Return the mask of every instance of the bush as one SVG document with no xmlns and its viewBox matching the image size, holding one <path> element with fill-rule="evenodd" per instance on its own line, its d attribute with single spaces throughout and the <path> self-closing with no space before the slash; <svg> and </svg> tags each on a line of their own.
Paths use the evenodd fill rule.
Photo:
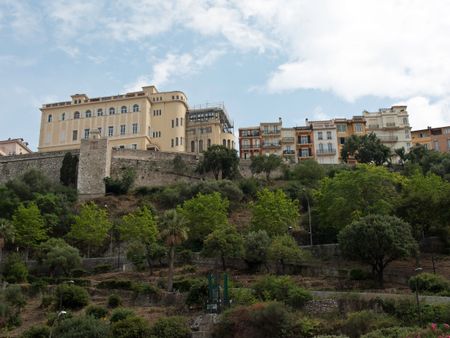
<svg viewBox="0 0 450 338">
<path fill-rule="evenodd" d="M 396 319 L 384 314 L 377 313 L 373 311 L 365 310 L 364 311 L 356 312 L 349 314 L 347 319 L 343 323 L 342 328 L 342 332 L 346 334 L 351 338 L 355 337 L 355 338 L 359 337 L 364 334 L 377 329 L 396 326 L 398 323 Z"/>
<path fill-rule="evenodd" d="M 109 296 L 107 302 L 109 308 L 115 308 L 119 307 L 122 303 L 122 300 L 120 296 L 116 294 L 113 294 Z"/>
<path fill-rule="evenodd" d="M 232 303 L 232 305 L 251 305 L 257 302 L 255 295 L 253 290 L 248 288 L 232 288 L 234 289 L 230 289 L 230 299 Z"/>
<path fill-rule="evenodd" d="M 416 291 L 416 287 L 418 288 L 419 292 L 438 293 L 450 290 L 450 284 L 444 276 L 428 273 L 422 273 L 418 275 L 411 277 L 408 282 L 410 289 L 414 292 Z"/>
<path fill-rule="evenodd" d="M 50 335 L 50 328 L 46 325 L 35 325 L 30 328 L 24 332 L 21 336 L 21 338 L 48 338 Z"/>
<path fill-rule="evenodd" d="M 321 322 L 315 319 L 310 318 L 306 317 L 302 317 L 304 318 L 301 318 L 297 321 L 295 330 L 300 337 L 317 337 L 317 334 L 320 332 L 321 328 Z"/>
<path fill-rule="evenodd" d="M 148 283 L 136 283 L 133 285 L 133 289 L 135 297 L 139 295 L 158 296 L 160 295 L 160 290 L 156 287 L 155 286 Z"/>
<path fill-rule="evenodd" d="M 56 305 L 60 308 L 79 309 L 87 305 L 89 301 L 89 297 L 87 291 L 82 287 L 75 285 L 65 284 L 61 284 L 57 286 L 55 293 L 55 300 L 59 303 Z"/>
<path fill-rule="evenodd" d="M 114 310 L 113 311 L 110 318 L 110 322 L 113 323 L 123 320 L 129 317 L 135 316 L 135 314 L 131 309 L 125 308 L 118 308 Z"/>
<path fill-rule="evenodd" d="M 38 260 L 49 272 L 51 276 L 69 275 L 72 269 L 79 267 L 81 260 L 78 249 L 75 248 L 66 243 L 63 239 L 57 238 L 52 238 L 43 243 L 39 247 Z"/>
<path fill-rule="evenodd" d="M 21 288 L 19 285 L 9 285 L 3 291 L 3 300 L 7 303 L 18 309 L 20 311 L 26 304 L 26 300 Z"/>
<path fill-rule="evenodd" d="M 185 319 L 177 316 L 169 317 L 158 319 L 151 329 L 151 334 L 157 338 L 187 338 L 191 337 L 191 331 Z"/>
<path fill-rule="evenodd" d="M 260 187 L 260 185 L 258 181 L 254 178 L 249 178 L 245 179 L 242 179 L 239 183 L 239 187 L 247 198 L 255 198 Z"/>
<path fill-rule="evenodd" d="M 127 168 L 123 170 L 120 178 L 116 179 L 109 177 L 105 177 L 104 180 L 106 193 L 111 193 L 115 195 L 120 195 L 127 194 L 130 189 L 135 181 L 136 173 L 134 169 L 130 168 Z"/>
<path fill-rule="evenodd" d="M 94 270 L 94 274 L 98 274 L 105 273 L 112 271 L 112 266 L 109 264 L 102 264 L 94 267 L 93 272 Z"/>
<path fill-rule="evenodd" d="M 297 336 L 294 331 L 295 325 L 294 319 L 287 309 L 282 303 L 271 302 L 269 303 L 259 303 L 249 306 L 240 306 L 226 311 L 222 316 L 222 320 L 214 326 L 212 337 L 217 338 L 252 337 L 265 338 L 289 338 Z"/>
<path fill-rule="evenodd" d="M 303 289 L 299 287 L 296 287 L 289 290 L 287 299 L 285 301 L 286 303 L 294 308 L 300 309 L 304 306 L 306 302 L 310 301 L 312 298 L 311 294 L 306 290 Z"/>
<path fill-rule="evenodd" d="M 97 319 L 101 319 L 106 317 L 108 315 L 108 311 L 105 307 L 97 305 L 91 305 L 86 308 L 85 313 L 87 316 L 91 316 Z"/>
<path fill-rule="evenodd" d="M 181 269 L 181 273 L 187 274 L 188 273 L 195 273 L 197 271 L 197 267 L 193 265 L 186 265 Z"/>
<path fill-rule="evenodd" d="M 41 303 L 39 307 L 39 308 L 44 309 L 46 309 L 51 306 L 54 301 L 55 300 L 53 296 L 44 296 L 46 295 L 42 296 Z"/>
<path fill-rule="evenodd" d="M 202 280 L 196 280 L 192 285 L 189 290 L 188 294 L 186 298 L 186 304 L 190 306 L 194 305 L 201 306 L 205 305 L 208 295 L 208 286 L 206 281 Z"/>
<path fill-rule="evenodd" d="M 177 257 L 177 261 L 182 264 L 192 264 L 193 258 L 193 253 L 191 250 L 187 249 L 183 249 L 178 252 L 176 256 Z"/>
<path fill-rule="evenodd" d="M 196 278 L 192 278 L 186 277 L 188 278 L 183 278 L 174 280 L 173 283 L 173 288 L 178 291 L 182 293 L 186 292 L 190 292 L 189 291 L 194 284 L 204 282 L 203 279 Z"/>
<path fill-rule="evenodd" d="M 91 338 L 104 338 L 109 336 L 109 328 L 107 324 L 103 321 L 96 319 L 91 316 L 81 316 L 77 317 L 65 319 L 58 323 L 58 325 L 54 328 L 52 337 L 65 338 L 78 338 L 82 337 Z"/>
<path fill-rule="evenodd" d="M 102 289 L 117 289 L 128 290 L 132 290 L 133 286 L 133 284 L 131 280 L 119 280 L 114 279 L 110 280 L 102 281 L 97 285 L 97 288 Z"/>
<path fill-rule="evenodd" d="M 392 327 L 388 328 L 384 328 L 372 331 L 360 337 L 363 338 L 378 338 L 382 337 L 384 338 L 388 338 L 419 337 L 417 334 L 420 329 L 419 328 L 409 327 Z"/>
<path fill-rule="evenodd" d="M 8 283 L 19 283 L 26 282 L 28 275 L 28 271 L 27 267 L 21 258 L 18 253 L 13 253 L 8 255 L 2 269 L 3 273 L 2 272 L 3 276 Z"/>
<path fill-rule="evenodd" d="M 83 277 L 88 275 L 88 272 L 85 270 L 81 268 L 74 268 L 76 269 L 72 269 L 70 274 L 71 274 L 72 277 L 77 278 Z"/>
<path fill-rule="evenodd" d="M 30 293 L 33 297 L 34 296 L 38 294 L 46 292 L 48 284 L 47 283 L 47 282 L 41 279 L 37 279 L 31 283 L 30 289 Z"/>
<path fill-rule="evenodd" d="M 371 278 L 370 273 L 361 269 L 352 269 L 350 272 L 350 279 L 353 280 L 357 281 L 366 280 L 370 278 Z"/>
<path fill-rule="evenodd" d="M 150 336 L 150 329 L 148 323 L 143 319 L 139 317 L 133 316 L 129 316 L 122 320 L 113 323 L 111 329 L 111 333 L 112 337 L 117 338 L 142 338 Z"/>
</svg>

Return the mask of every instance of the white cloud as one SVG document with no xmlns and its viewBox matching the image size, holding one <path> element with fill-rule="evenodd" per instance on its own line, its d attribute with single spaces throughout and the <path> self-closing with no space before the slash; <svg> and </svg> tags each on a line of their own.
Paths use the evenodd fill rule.
<svg viewBox="0 0 450 338">
<path fill-rule="evenodd" d="M 193 74 L 210 65 L 225 52 L 220 49 L 214 50 L 214 49 L 204 53 L 200 50 L 197 50 L 193 53 L 181 53 L 183 54 L 168 53 L 165 58 L 155 63 L 152 68 L 152 76 L 141 76 L 134 82 L 125 86 L 125 91 L 134 91 L 141 90 L 142 86 L 149 85 L 161 86 L 181 77 Z"/>
<path fill-rule="evenodd" d="M 410 123 L 413 129 L 423 129 L 429 126 L 434 127 L 449 125 L 450 119 L 450 98 L 446 98 L 431 102 L 427 97 L 417 96 L 404 101 L 401 101 L 395 104 L 403 105 L 407 105 L 410 118 Z"/>
<path fill-rule="evenodd" d="M 41 30 L 40 13 L 35 8 L 31 8 L 25 1 L 3 0 L 0 4 L 0 19 L 2 22 L 0 26 L 9 26 L 17 38 L 24 39 L 32 36 L 36 37 Z"/>
</svg>

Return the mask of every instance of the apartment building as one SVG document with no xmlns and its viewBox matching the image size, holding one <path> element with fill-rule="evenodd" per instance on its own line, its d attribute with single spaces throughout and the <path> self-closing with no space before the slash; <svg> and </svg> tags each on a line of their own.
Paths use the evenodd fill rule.
<svg viewBox="0 0 450 338">
<path fill-rule="evenodd" d="M 293 163 L 297 162 L 296 151 L 296 142 L 295 138 L 296 134 L 294 128 L 281 128 L 281 139 L 282 157 L 287 161 Z"/>
<path fill-rule="evenodd" d="M 374 132 L 381 142 L 390 148 L 392 152 L 396 149 L 403 147 L 406 151 L 409 151 L 411 144 L 411 128 L 409 124 L 409 118 L 406 106 L 393 106 L 390 108 L 383 108 L 376 112 L 370 112 L 364 111 L 363 115 L 366 122 L 366 129 L 367 133 Z"/>
<path fill-rule="evenodd" d="M 41 122 L 39 144 L 38 150 L 42 152 L 63 151 L 80 148 L 81 139 L 87 139 L 92 130 L 98 130 L 101 137 L 108 137 L 110 147 L 177 152 L 185 152 L 194 148 L 194 152 L 201 152 L 200 146 L 205 149 L 212 144 L 226 144 L 230 147 L 234 147 L 234 137 L 229 131 L 232 125 L 228 124 L 219 112 L 210 107 L 205 111 L 189 110 L 188 99 L 182 91 L 159 92 L 155 86 L 146 86 L 140 91 L 113 96 L 90 98 L 85 94 L 71 95 L 71 101 L 44 104 L 41 109 Z M 207 130 L 200 138 L 198 134 L 187 135 L 187 128 L 193 128 L 200 125 Z M 196 147 L 190 147 L 193 140 Z"/>
<path fill-rule="evenodd" d="M 282 121 L 280 117 L 278 122 L 265 122 L 260 124 L 261 132 L 261 155 L 267 155 L 274 154 L 280 156 L 282 155 L 281 138 Z"/>
<path fill-rule="evenodd" d="M 200 153 L 214 144 L 220 144 L 234 150 L 235 146 L 235 137 L 233 133 L 234 126 L 232 121 L 229 116 L 223 103 L 217 104 L 207 104 L 198 106 L 191 108 L 187 111 L 186 136 L 186 143 L 188 147 L 187 152 Z"/>
<path fill-rule="evenodd" d="M 296 137 L 296 145 L 297 157 L 299 161 L 310 159 L 315 159 L 314 151 L 313 134 L 312 125 L 307 126 L 300 126 L 294 128 Z"/>
<path fill-rule="evenodd" d="M 319 164 L 339 164 L 339 155 L 337 149 L 337 132 L 336 125 L 333 120 L 326 120 L 324 121 L 311 121 L 307 122 L 311 125 L 313 132 L 313 141 L 315 149 L 315 158 Z"/>
<path fill-rule="evenodd" d="M 255 127 L 239 128 L 239 154 L 241 159 L 249 159 L 253 156 L 257 156 L 261 154 L 261 131 L 260 126 Z"/>
<path fill-rule="evenodd" d="M 32 153 L 32 152 L 28 147 L 28 143 L 23 140 L 22 138 L 18 138 L 14 139 L 9 138 L 9 139 L 1 141 L 0 142 L 0 156 L 6 156 L 19 155 Z"/>
<path fill-rule="evenodd" d="M 425 146 L 427 149 L 442 152 L 450 152 L 450 126 L 446 126 L 442 127 L 433 128 L 429 127 L 426 129 L 411 131 L 412 145 L 416 145 L 419 144 Z"/>
<path fill-rule="evenodd" d="M 353 135 L 361 136 L 366 134 L 366 122 L 363 116 L 354 116 L 350 119 L 342 118 L 337 118 L 333 120 L 336 126 L 337 140 L 337 149 L 339 160 L 341 160 L 341 154 L 342 148 L 348 138 Z M 355 160 L 351 158 L 347 161 L 354 164 Z"/>
</svg>

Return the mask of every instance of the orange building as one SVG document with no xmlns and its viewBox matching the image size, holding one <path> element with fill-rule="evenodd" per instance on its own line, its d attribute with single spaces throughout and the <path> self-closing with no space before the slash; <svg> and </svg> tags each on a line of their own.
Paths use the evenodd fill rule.
<svg viewBox="0 0 450 338">
<path fill-rule="evenodd" d="M 338 149 L 339 160 L 341 160 L 341 151 L 344 144 L 347 138 L 353 135 L 361 136 L 366 134 L 366 122 L 363 116 L 353 116 L 353 119 L 338 118 L 334 119 L 337 131 Z M 356 161 L 353 159 L 349 159 L 350 164 Z"/>
<path fill-rule="evenodd" d="M 297 155 L 299 161 L 304 160 L 310 159 L 314 159 L 314 153 L 313 132 L 312 125 L 305 126 L 295 127 Z"/>
<path fill-rule="evenodd" d="M 417 130 L 411 132 L 413 146 L 419 144 L 425 146 L 426 149 L 442 152 L 450 152 L 450 126 L 446 126 L 444 127 L 440 127 L 434 128 L 428 127 L 427 129 Z"/>
</svg>

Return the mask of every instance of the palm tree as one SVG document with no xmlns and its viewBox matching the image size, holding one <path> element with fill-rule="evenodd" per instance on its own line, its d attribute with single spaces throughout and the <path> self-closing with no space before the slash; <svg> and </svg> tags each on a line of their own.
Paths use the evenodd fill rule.
<svg viewBox="0 0 450 338">
<path fill-rule="evenodd" d="M 175 247 L 187 240 L 188 236 L 188 229 L 186 226 L 186 221 L 176 210 L 172 209 L 165 212 L 163 216 L 162 223 L 161 237 L 169 249 L 169 264 L 168 283 L 167 288 L 169 292 L 172 292 L 173 288 L 174 260 L 175 256 Z"/>
</svg>

